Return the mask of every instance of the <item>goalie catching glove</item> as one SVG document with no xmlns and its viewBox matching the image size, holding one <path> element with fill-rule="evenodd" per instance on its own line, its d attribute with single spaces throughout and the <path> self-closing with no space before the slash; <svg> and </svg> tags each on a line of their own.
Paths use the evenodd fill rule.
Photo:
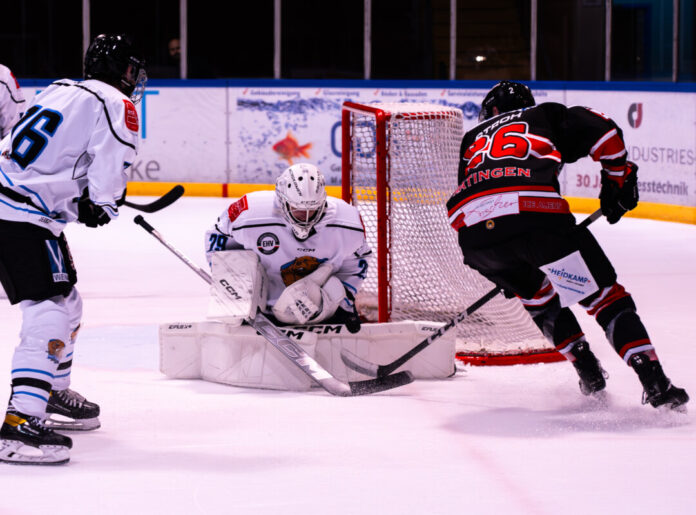
<svg viewBox="0 0 696 515">
<path fill-rule="evenodd" d="M 636 207 L 639 199 L 639 195 L 637 183 L 637 173 L 638 167 L 634 162 L 627 161 L 624 167 L 617 169 L 603 169 L 601 172 L 601 189 L 599 197 L 602 213 L 610 224 L 614 224 L 618 222 L 623 215 Z"/>
<path fill-rule="evenodd" d="M 297 324 L 318 323 L 327 320 L 336 314 L 341 304 L 346 298 L 346 292 L 344 286 L 338 278 L 332 275 L 333 269 L 330 264 L 324 263 L 312 273 L 288 286 L 282 293 L 273 307 L 273 314 L 279 321 L 289 324 Z"/>
</svg>

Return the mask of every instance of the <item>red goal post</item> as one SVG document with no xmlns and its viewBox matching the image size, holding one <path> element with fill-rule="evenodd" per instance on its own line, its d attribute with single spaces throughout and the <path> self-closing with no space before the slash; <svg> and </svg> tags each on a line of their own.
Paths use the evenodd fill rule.
<svg viewBox="0 0 696 515">
<path fill-rule="evenodd" d="M 380 322 L 411 320 L 449 321 L 492 288 L 493 284 L 463 263 L 455 232 L 449 225 L 445 203 L 457 186 L 457 167 L 463 130 L 463 113 L 455 107 L 420 103 L 378 103 L 367 105 L 344 101 L 342 112 L 342 198 L 357 207 L 365 225 L 367 239 L 373 250 L 373 260 L 356 301 L 360 314 L 369 321 Z M 564 359 L 545 339 L 517 299 L 506 299 L 500 294 L 463 321 L 457 328 L 457 357 L 467 363 L 477 365 L 503 365 L 560 361 Z"/>
</svg>

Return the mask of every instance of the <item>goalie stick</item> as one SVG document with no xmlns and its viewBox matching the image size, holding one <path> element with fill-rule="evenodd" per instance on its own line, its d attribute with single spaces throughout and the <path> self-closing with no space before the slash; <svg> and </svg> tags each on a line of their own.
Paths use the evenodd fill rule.
<svg viewBox="0 0 696 515">
<path fill-rule="evenodd" d="M 246 321 L 262 336 L 294 364 L 326 391 L 335 396 L 354 396 L 375 393 L 387 390 L 413 382 L 414 378 L 410 372 L 406 371 L 374 379 L 344 383 L 334 377 L 303 349 L 284 333 L 259 311 L 254 318 L 247 318 Z M 209 284 L 214 283 L 211 275 L 205 270 L 197 265 L 166 241 L 142 216 L 138 215 L 134 218 L 134 222 L 142 227 L 187 265 L 205 281 Z"/>
<path fill-rule="evenodd" d="M 379 365 L 368 361 L 360 357 L 346 349 L 342 349 L 341 354 L 341 358 L 345 365 L 349 368 L 365 375 L 378 378 L 392 373 L 416 355 L 426 348 L 477 310 L 493 298 L 497 296 L 502 290 L 496 286 L 476 301 L 462 312 L 458 314 L 439 329 L 423 340 L 410 350 L 395 360 L 385 365 Z M 582 221 L 578 226 L 585 228 L 602 216 L 602 209 L 598 209 Z"/>
<path fill-rule="evenodd" d="M 184 187 L 181 185 L 176 185 L 171 190 L 161 197 L 154 201 L 148 204 L 141 204 L 133 203 L 127 200 L 123 202 L 123 205 L 147 213 L 153 213 L 169 206 L 181 197 L 184 193 Z"/>
</svg>

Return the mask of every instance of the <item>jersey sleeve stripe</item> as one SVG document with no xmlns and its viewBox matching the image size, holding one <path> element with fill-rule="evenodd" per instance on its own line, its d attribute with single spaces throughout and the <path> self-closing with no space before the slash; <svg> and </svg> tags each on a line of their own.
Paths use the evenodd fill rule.
<svg viewBox="0 0 696 515">
<path fill-rule="evenodd" d="M 18 186 L 24 190 L 28 192 L 29 194 L 33 195 L 37 198 L 41 205 L 44 211 L 47 212 L 49 211 L 48 207 L 38 193 L 23 185 Z"/>
</svg>

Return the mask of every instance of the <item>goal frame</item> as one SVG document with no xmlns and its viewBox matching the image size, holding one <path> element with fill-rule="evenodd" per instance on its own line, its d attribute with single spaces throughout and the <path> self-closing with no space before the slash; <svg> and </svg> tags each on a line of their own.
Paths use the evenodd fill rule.
<svg viewBox="0 0 696 515">
<path fill-rule="evenodd" d="M 343 201 L 353 204 L 352 178 L 353 158 L 352 142 L 353 134 L 352 113 L 358 113 L 364 115 L 369 114 L 374 117 L 375 129 L 375 165 L 377 253 L 377 307 L 378 323 L 390 322 L 392 309 L 391 268 L 391 251 L 388 244 L 391 239 L 391 219 L 389 209 L 391 203 L 389 149 L 388 150 L 387 125 L 393 113 L 381 108 L 379 104 L 368 105 L 347 101 L 342 105 L 342 154 L 341 158 L 342 172 L 342 183 L 341 194 Z M 564 356 L 551 347 L 547 349 L 531 349 L 523 352 L 506 354 L 467 352 L 456 352 L 457 359 L 469 365 L 481 366 L 547 363 L 565 361 Z M 412 112 L 400 112 L 400 116 L 418 117 L 420 112 L 415 108 Z M 430 119 L 430 113 L 422 113 L 423 119 Z"/>
<path fill-rule="evenodd" d="M 390 253 L 387 243 L 390 228 L 388 208 L 390 195 L 388 179 L 389 167 L 387 161 L 389 157 L 387 150 L 386 129 L 387 113 L 379 108 L 347 101 L 343 103 L 342 116 L 342 199 L 348 203 L 352 203 L 352 183 L 351 179 L 352 161 L 351 143 L 352 137 L 350 118 L 352 112 L 370 112 L 375 116 L 376 132 L 376 181 L 378 246 L 377 251 L 378 303 L 378 322 L 383 323 L 389 321 L 391 312 L 391 299 L 389 281 L 389 271 Z"/>
</svg>

